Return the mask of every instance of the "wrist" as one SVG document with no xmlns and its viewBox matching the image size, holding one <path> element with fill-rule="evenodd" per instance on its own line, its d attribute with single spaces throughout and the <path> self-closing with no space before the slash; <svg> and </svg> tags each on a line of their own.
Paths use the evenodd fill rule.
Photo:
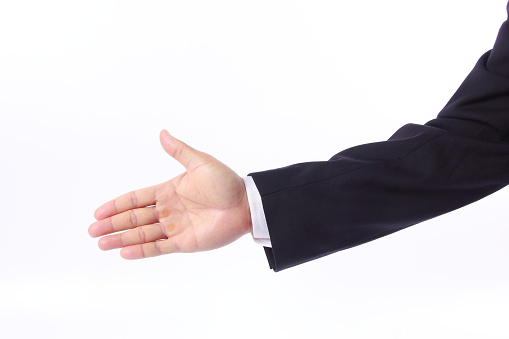
<svg viewBox="0 0 509 339">
<path fill-rule="evenodd" d="M 250 206 L 246 188 L 245 185 L 244 180 L 241 179 L 243 187 L 243 194 L 241 202 L 241 222 L 243 231 L 243 235 L 244 234 L 252 233 L 252 220 Z"/>
</svg>

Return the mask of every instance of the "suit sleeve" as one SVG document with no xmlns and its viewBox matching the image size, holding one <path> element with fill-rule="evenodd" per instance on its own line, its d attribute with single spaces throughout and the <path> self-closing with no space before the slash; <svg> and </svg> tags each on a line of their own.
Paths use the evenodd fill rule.
<svg viewBox="0 0 509 339">
<path fill-rule="evenodd" d="M 410 124 L 403 126 L 386 141 L 357 146 L 340 152 L 327 161 L 303 163 L 251 174 L 261 195 L 272 246 L 265 250 L 271 269 L 278 271 L 342 250 L 362 244 L 459 208 L 476 201 L 506 186 L 509 182 L 509 25 L 507 21 L 502 25 L 493 49 L 482 55 L 460 87 L 436 118 L 423 125 Z"/>
</svg>

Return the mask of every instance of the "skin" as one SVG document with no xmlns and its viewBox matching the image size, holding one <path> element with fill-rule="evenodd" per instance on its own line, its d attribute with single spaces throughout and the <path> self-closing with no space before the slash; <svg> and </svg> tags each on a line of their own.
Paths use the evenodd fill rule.
<svg viewBox="0 0 509 339">
<path fill-rule="evenodd" d="M 243 180 L 232 170 L 212 156 L 196 150 L 171 135 L 164 129 L 160 134 L 161 144 L 165 151 L 185 167 L 185 172 L 166 182 L 127 193 L 100 206 L 95 212 L 96 221 L 89 228 L 89 235 L 95 238 L 100 237 L 98 244 L 102 250 L 121 248 L 120 255 L 126 259 L 138 259 L 179 252 L 188 253 L 215 249 L 226 245 L 251 231 L 252 227 L 248 200 Z"/>
</svg>

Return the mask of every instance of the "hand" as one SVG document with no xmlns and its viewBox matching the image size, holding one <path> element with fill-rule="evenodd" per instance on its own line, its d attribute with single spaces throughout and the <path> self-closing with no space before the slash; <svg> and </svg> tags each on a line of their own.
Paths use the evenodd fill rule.
<svg viewBox="0 0 509 339">
<path fill-rule="evenodd" d="M 211 156 L 192 148 L 163 130 L 160 134 L 160 141 L 165 151 L 184 166 L 186 171 L 169 181 L 150 187 L 128 193 L 104 204 L 95 211 L 96 222 L 89 227 L 89 234 L 93 237 L 105 236 L 99 240 L 99 247 L 103 250 L 122 248 L 120 255 L 126 259 L 137 259 L 178 252 L 194 252 L 214 249 L 227 245 L 252 230 L 251 220 L 246 191 L 243 180 L 232 170 Z M 113 234 L 122 231 L 126 232 Z"/>
</svg>

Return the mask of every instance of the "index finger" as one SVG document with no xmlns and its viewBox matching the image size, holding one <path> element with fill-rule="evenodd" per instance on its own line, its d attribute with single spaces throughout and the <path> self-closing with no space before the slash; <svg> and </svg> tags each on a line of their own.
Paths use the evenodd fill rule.
<svg viewBox="0 0 509 339">
<path fill-rule="evenodd" d="M 145 207 L 155 204 L 155 186 L 149 187 L 130 192 L 120 196 L 106 203 L 101 206 L 95 211 L 94 216 L 96 220 L 100 220 L 132 209 Z"/>
</svg>

